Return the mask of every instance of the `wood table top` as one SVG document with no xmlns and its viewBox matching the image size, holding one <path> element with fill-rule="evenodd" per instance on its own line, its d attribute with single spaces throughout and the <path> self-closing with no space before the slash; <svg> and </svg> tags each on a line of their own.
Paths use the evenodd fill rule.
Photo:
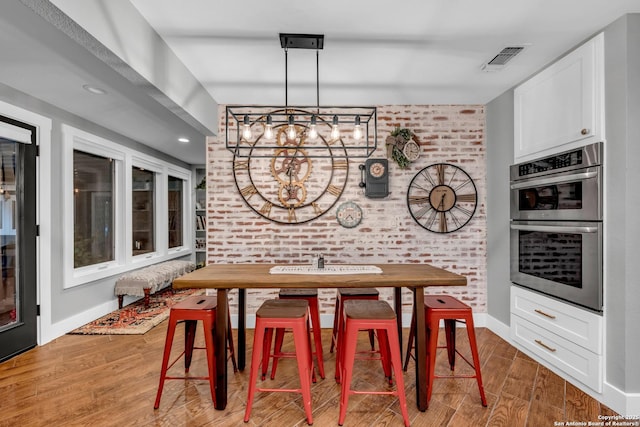
<svg viewBox="0 0 640 427">
<path fill-rule="evenodd" d="M 238 288 L 287 288 L 312 287 L 317 288 L 356 287 L 415 287 L 438 286 L 464 286 L 468 283 L 466 277 L 428 264 L 376 264 L 383 272 L 376 274 L 270 274 L 270 269 L 276 264 L 268 264 L 211 264 L 173 280 L 173 287 L 178 289 L 193 288 L 229 289 Z"/>
</svg>

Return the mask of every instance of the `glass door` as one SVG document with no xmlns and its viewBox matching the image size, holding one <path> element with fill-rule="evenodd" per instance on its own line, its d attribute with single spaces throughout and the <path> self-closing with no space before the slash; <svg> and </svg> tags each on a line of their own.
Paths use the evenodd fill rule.
<svg viewBox="0 0 640 427">
<path fill-rule="evenodd" d="M 37 300 L 36 277 L 37 264 L 36 251 L 36 151 L 35 128 L 25 124 L 0 116 L 0 247 L 1 269 L 0 298 L 0 361 L 8 358 L 35 346 L 37 342 Z"/>
</svg>

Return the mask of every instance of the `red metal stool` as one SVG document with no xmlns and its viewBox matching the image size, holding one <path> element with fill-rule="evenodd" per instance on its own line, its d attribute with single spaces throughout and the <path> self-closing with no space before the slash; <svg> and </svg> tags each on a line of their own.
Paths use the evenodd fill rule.
<svg viewBox="0 0 640 427">
<path fill-rule="evenodd" d="M 425 316 L 427 331 L 427 370 L 428 374 L 427 395 L 427 404 L 431 398 L 434 378 L 475 378 L 478 384 L 482 405 L 487 406 L 486 398 L 483 387 L 473 319 L 472 308 L 452 296 L 444 295 L 425 295 Z M 438 348 L 446 348 L 451 371 L 454 371 L 456 354 L 474 369 L 476 375 L 435 375 L 435 356 Z M 456 349 L 456 321 L 465 322 L 469 341 L 473 364 Z M 415 319 L 413 319 L 411 326 L 404 366 L 405 371 L 415 336 Z M 446 340 L 446 346 L 437 346 L 440 320 L 444 321 Z"/>
<path fill-rule="evenodd" d="M 294 392 L 301 393 L 308 424 L 312 425 L 311 398 L 311 384 L 313 373 L 313 367 L 310 335 L 308 325 L 308 315 L 309 309 L 307 300 L 289 300 L 273 299 L 264 302 L 256 313 L 256 321 L 249 381 L 247 404 L 244 421 L 248 422 L 254 397 L 256 391 L 265 392 Z M 258 388 L 256 383 L 264 353 L 269 353 L 270 341 L 266 341 L 266 334 L 280 328 L 292 328 L 296 350 L 295 355 L 297 361 L 300 383 L 300 387 L 295 389 Z"/>
<path fill-rule="evenodd" d="M 160 379 L 154 409 L 158 409 L 165 381 L 166 380 L 180 379 L 187 380 L 209 380 L 212 398 L 215 405 L 215 381 L 216 377 L 213 334 L 214 334 L 217 298 L 213 296 L 191 296 L 171 307 L 165 344 Z M 202 377 L 180 376 L 182 377 L 167 376 L 167 372 L 184 354 L 185 358 L 185 375 L 189 372 L 194 349 L 206 349 L 209 376 Z M 169 365 L 169 360 L 176 326 L 182 320 L 185 324 L 185 350 Z M 194 347 L 196 328 L 198 319 L 203 322 L 205 343 L 206 347 Z"/>
<path fill-rule="evenodd" d="M 374 288 L 338 288 L 334 313 L 332 340 L 330 347 L 330 354 L 338 347 L 338 331 L 342 329 L 343 313 L 342 303 L 348 300 L 378 300 L 379 292 Z M 370 331 L 369 336 L 372 351 L 374 349 L 374 340 L 373 331 Z"/>
<path fill-rule="evenodd" d="M 281 289 L 279 292 L 279 299 L 305 300 L 309 303 L 311 329 L 313 333 L 315 350 L 313 353 L 316 357 L 320 377 L 324 380 L 325 376 L 321 335 L 321 326 L 319 312 L 318 291 L 314 288 L 294 288 L 292 289 Z M 282 355 L 281 349 L 284 336 L 284 329 L 277 329 L 273 357 L 271 379 L 275 379 L 275 374 L 277 367 L 278 360 Z M 263 363 L 262 370 L 262 379 L 266 378 L 267 364 Z"/>
<path fill-rule="evenodd" d="M 393 310 L 387 302 L 376 300 L 350 300 L 343 303 L 344 328 L 343 345 L 338 347 L 338 357 L 341 361 L 341 397 L 340 404 L 339 425 L 343 425 L 349 398 L 353 394 L 384 394 L 393 395 L 398 397 L 405 426 L 409 426 L 409 422 L 402 370 L 402 360 L 399 343 L 396 316 Z M 372 329 L 376 331 L 379 343 L 381 357 L 385 374 L 391 380 L 391 369 L 396 380 L 396 391 L 362 391 L 350 389 L 353 372 L 354 361 L 356 357 L 357 336 L 359 331 Z"/>
</svg>

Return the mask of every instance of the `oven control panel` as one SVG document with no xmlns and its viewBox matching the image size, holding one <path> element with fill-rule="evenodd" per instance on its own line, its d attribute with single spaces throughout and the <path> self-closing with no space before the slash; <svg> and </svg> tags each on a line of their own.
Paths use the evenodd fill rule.
<svg viewBox="0 0 640 427">
<path fill-rule="evenodd" d="M 565 152 L 551 156 L 511 166 L 511 180 L 517 180 L 521 178 L 539 174 L 552 173 L 568 170 L 584 168 L 601 164 L 602 152 L 602 143 L 596 143 L 577 149 Z"/>
</svg>

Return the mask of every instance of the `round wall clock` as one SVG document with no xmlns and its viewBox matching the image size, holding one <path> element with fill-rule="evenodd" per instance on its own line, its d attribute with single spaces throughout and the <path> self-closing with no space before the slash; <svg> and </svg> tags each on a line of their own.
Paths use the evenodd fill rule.
<svg viewBox="0 0 640 427">
<path fill-rule="evenodd" d="M 406 158 L 410 161 L 412 162 L 418 159 L 420 155 L 420 148 L 418 144 L 412 140 L 408 141 L 407 141 L 403 148 L 403 153 Z"/>
<path fill-rule="evenodd" d="M 369 173 L 372 177 L 377 178 L 379 178 L 383 176 L 386 170 L 386 165 L 379 161 L 374 161 L 376 162 L 372 162 L 369 166 Z"/>
<path fill-rule="evenodd" d="M 411 181 L 407 193 L 407 205 L 412 216 L 419 225 L 430 231 L 440 233 L 447 233 L 457 231 L 469 222 L 474 214 L 477 206 L 477 190 L 472 179 L 464 170 L 457 166 L 445 163 L 438 163 L 426 167 L 417 173 Z"/>
<path fill-rule="evenodd" d="M 342 139 L 314 141 L 314 154 L 322 151 L 323 158 L 309 156 L 310 150 L 306 149 L 306 128 L 296 125 L 296 137 L 292 139 L 287 133 L 287 126 L 282 126 L 277 129 L 275 142 L 262 139 L 256 141 L 249 157 L 234 157 L 233 170 L 236 187 L 244 201 L 254 212 L 268 220 L 282 224 L 299 224 L 308 222 L 317 218 L 332 208 L 343 193 L 348 177 L 348 162 Z M 259 148 L 260 143 L 267 147 L 274 146 L 272 155 L 264 156 L 265 148 Z"/>
<path fill-rule="evenodd" d="M 346 202 L 338 206 L 336 213 L 336 218 L 340 225 L 346 228 L 351 228 L 355 227 L 361 223 L 362 217 L 362 211 L 360 207 L 355 203 L 351 201 Z"/>
</svg>

